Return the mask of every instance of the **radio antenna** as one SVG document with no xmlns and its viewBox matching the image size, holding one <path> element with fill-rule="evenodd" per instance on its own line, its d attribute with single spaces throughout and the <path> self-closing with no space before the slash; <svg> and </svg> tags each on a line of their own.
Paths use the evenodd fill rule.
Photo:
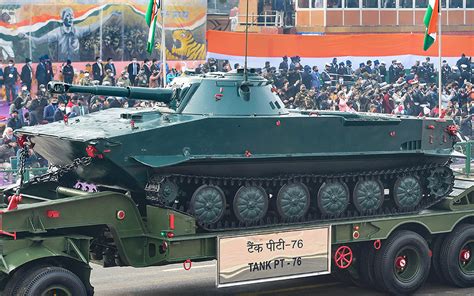
<svg viewBox="0 0 474 296">
<path fill-rule="evenodd" d="M 249 0 L 246 0 L 246 13 L 245 32 L 245 48 L 244 67 L 244 82 L 247 82 L 248 80 L 248 69 L 247 65 L 248 55 L 248 34 L 249 16 Z"/>
</svg>

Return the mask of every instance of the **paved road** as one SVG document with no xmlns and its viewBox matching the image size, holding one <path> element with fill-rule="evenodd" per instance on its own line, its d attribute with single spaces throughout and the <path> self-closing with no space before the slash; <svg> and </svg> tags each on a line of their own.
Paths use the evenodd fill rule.
<svg viewBox="0 0 474 296">
<path fill-rule="evenodd" d="M 215 288 L 215 277 L 216 271 L 215 262 L 194 263 L 190 271 L 183 270 L 182 265 L 170 265 L 162 267 L 152 267 L 136 269 L 129 267 L 117 267 L 105 269 L 97 265 L 93 265 L 92 283 L 98 296 L 122 296 L 126 295 L 149 296 L 164 295 L 168 296 L 175 295 L 196 295 L 200 296 L 211 295 L 267 296 L 320 295 L 329 295 L 374 296 L 383 294 L 335 282 L 331 276 L 307 278 L 269 283 L 256 284 L 238 287 L 223 288 L 219 289 Z M 432 283 L 427 283 L 416 295 L 474 295 L 474 288 L 468 289 L 460 289 Z"/>
</svg>

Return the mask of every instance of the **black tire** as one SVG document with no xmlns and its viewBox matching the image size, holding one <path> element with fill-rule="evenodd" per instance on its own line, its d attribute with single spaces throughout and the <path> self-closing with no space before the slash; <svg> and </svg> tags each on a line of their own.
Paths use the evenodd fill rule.
<svg viewBox="0 0 474 296">
<path fill-rule="evenodd" d="M 434 238 L 430 246 L 432 251 L 431 265 L 430 276 L 430 281 L 437 283 L 445 283 L 445 278 L 442 272 L 443 268 L 441 265 L 440 261 L 441 253 L 441 248 L 445 238 L 445 235 L 439 234 Z"/>
<path fill-rule="evenodd" d="M 416 233 L 411 231 L 398 231 L 393 234 L 383 243 L 381 248 L 376 254 L 374 262 L 375 272 L 375 280 L 385 291 L 393 295 L 403 295 L 412 294 L 422 286 L 426 280 L 429 274 L 431 261 L 429 255 L 429 248 L 427 243 L 423 237 Z M 404 261 L 403 268 L 400 269 L 395 266 L 400 257 Z"/>
<path fill-rule="evenodd" d="M 13 273 L 13 275 L 9 278 L 5 287 L 2 295 L 18 295 L 19 291 L 24 280 L 28 275 L 42 267 L 40 266 L 35 266 L 37 267 L 29 266 L 24 266 L 22 267 L 21 267 Z"/>
<path fill-rule="evenodd" d="M 467 267 L 474 268 L 474 260 L 469 260 L 468 265 L 462 265 L 460 257 L 461 251 L 474 241 L 474 226 L 469 224 L 463 224 L 456 227 L 454 231 L 448 234 L 441 247 L 441 255 L 439 259 L 440 264 L 443 268 L 441 270 L 445 279 L 451 284 L 460 287 L 469 287 L 474 286 L 474 269 L 469 271 Z"/>
<path fill-rule="evenodd" d="M 369 288 L 376 288 L 376 283 L 374 271 L 374 260 L 376 252 L 375 248 L 373 247 L 372 243 L 363 244 L 365 248 L 361 250 L 359 257 L 357 260 L 358 270 L 361 286 Z"/>
<path fill-rule="evenodd" d="M 19 290 L 18 296 L 32 296 L 41 295 L 51 289 L 68 291 L 71 294 L 75 296 L 87 296 L 86 288 L 80 279 L 75 274 L 68 270 L 60 267 L 44 267 L 35 271 L 25 278 Z"/>
</svg>

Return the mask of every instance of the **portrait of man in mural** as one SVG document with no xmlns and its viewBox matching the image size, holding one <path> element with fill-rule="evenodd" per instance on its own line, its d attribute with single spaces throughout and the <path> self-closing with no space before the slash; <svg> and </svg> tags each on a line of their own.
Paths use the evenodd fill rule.
<svg viewBox="0 0 474 296">
<path fill-rule="evenodd" d="M 61 12 L 62 25 L 59 27 L 49 32 L 42 36 L 38 37 L 30 36 L 33 47 L 46 43 L 52 44 L 53 43 L 57 44 L 57 60 L 64 61 L 68 59 L 72 61 L 80 61 L 80 43 L 79 39 L 86 35 L 90 34 L 98 29 L 101 24 L 97 22 L 89 25 L 74 26 L 74 11 L 70 8 L 64 8 Z M 105 23 L 110 19 L 121 14 L 119 13 L 115 12 L 104 17 L 103 22 Z"/>
</svg>

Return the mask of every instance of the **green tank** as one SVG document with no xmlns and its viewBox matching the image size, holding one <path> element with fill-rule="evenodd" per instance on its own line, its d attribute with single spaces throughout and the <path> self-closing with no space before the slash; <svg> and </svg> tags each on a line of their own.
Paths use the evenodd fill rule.
<svg viewBox="0 0 474 296">
<path fill-rule="evenodd" d="M 450 162 L 456 137 L 456 128 L 451 120 L 384 115 L 378 114 L 288 110 L 273 90 L 270 82 L 257 75 L 240 73 L 218 73 L 177 78 L 173 85 L 165 89 L 152 89 L 133 87 L 78 86 L 53 81 L 47 86 L 52 93 L 85 93 L 161 102 L 172 107 L 140 108 L 114 108 L 51 124 L 23 128 L 17 132 L 23 141 L 29 141 L 37 152 L 55 166 L 67 165 L 79 158 L 88 157 L 92 159 L 90 165 L 78 167 L 58 180 L 61 186 L 72 186 L 74 180 L 96 184 L 99 189 L 110 189 L 128 192 L 142 209 L 146 205 L 174 208 L 195 216 L 202 228 L 208 230 L 227 228 L 254 227 L 270 224 L 303 223 L 307 221 L 341 219 L 363 216 L 398 215 L 417 212 L 439 202 L 451 192 L 454 180 Z"/>
</svg>

